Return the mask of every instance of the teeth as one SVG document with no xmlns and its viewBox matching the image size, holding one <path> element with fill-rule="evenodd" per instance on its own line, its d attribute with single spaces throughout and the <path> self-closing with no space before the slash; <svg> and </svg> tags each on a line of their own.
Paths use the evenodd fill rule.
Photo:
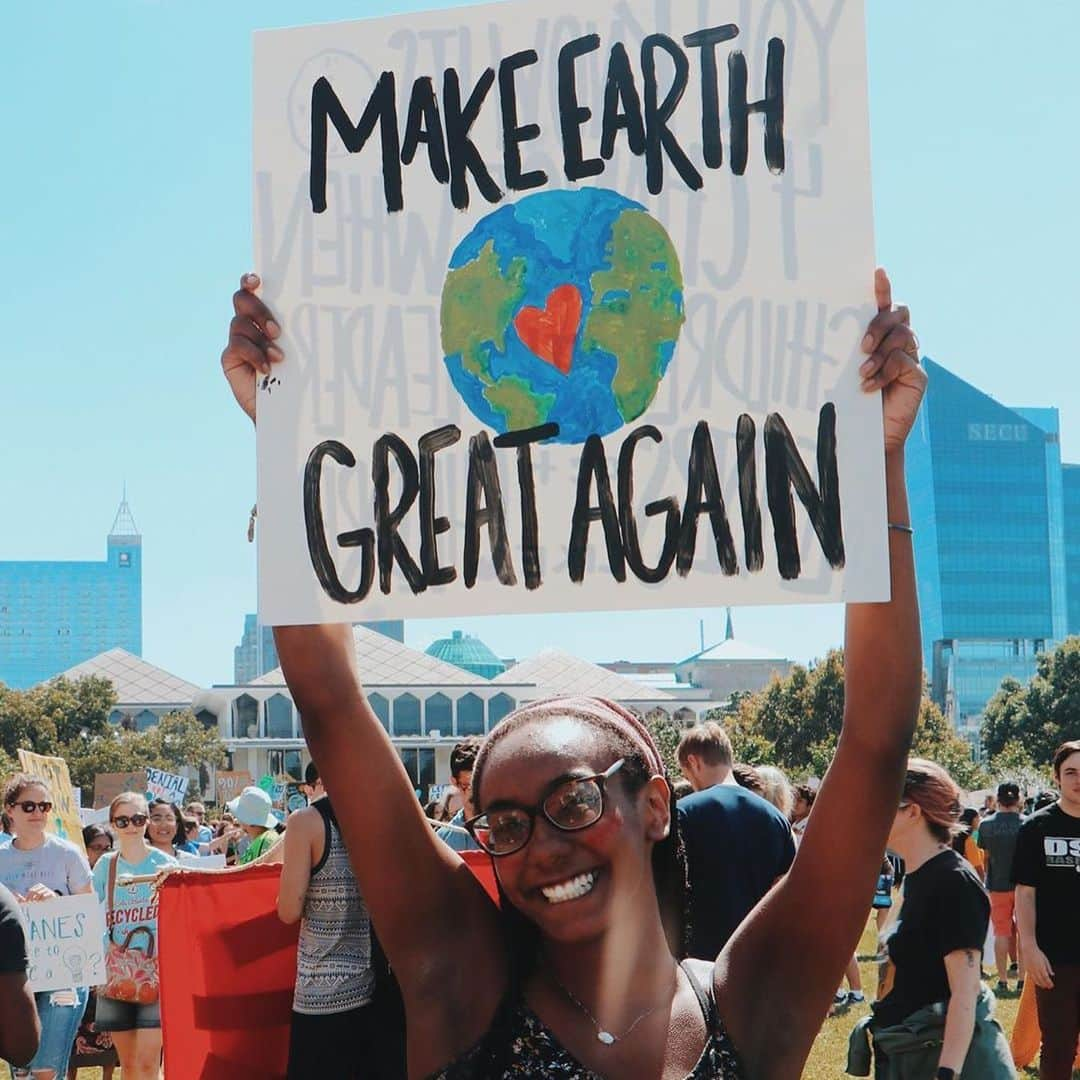
<svg viewBox="0 0 1080 1080">
<path fill-rule="evenodd" d="M 592 890 L 596 880 L 596 874 L 592 872 L 587 872 L 567 881 L 540 889 L 548 903 L 560 903 L 579 898 Z"/>
</svg>

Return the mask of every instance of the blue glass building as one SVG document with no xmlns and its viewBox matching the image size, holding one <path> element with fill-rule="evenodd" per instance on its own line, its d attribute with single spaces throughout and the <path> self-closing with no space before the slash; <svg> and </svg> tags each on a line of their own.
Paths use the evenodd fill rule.
<svg viewBox="0 0 1080 1080">
<path fill-rule="evenodd" d="M 126 499 L 121 502 L 107 540 L 104 562 L 59 561 L 0 561 L 0 681 L 14 688 L 26 688 L 117 646 L 138 657 L 142 653 L 141 573 L 141 540 Z"/>
<path fill-rule="evenodd" d="M 927 358 L 930 388 L 908 450 L 908 474 L 915 542 L 925 664 L 932 695 L 962 731 L 976 738 L 984 705 L 1007 675 L 1025 682 L 1034 674 L 1037 655 L 1063 639 L 1080 621 L 1069 618 L 1066 535 L 1080 541 L 1080 529 L 1069 530 L 1065 478 L 1068 474 L 1075 522 L 1080 525 L 1080 470 L 1061 465 L 1057 409 L 1008 408 Z M 1073 604 L 1080 614 L 1080 589 L 1073 589 Z M 1080 580 L 1080 558 L 1072 561 L 1073 575 Z"/>
</svg>

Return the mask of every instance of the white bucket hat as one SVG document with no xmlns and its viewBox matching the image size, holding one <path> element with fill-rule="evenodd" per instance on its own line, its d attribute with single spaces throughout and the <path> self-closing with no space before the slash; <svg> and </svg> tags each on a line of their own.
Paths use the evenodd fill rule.
<svg viewBox="0 0 1080 1080">
<path fill-rule="evenodd" d="M 268 829 L 275 827 L 277 820 L 272 811 L 272 802 L 270 796 L 260 788 L 255 786 L 248 786 L 234 799 L 227 803 L 227 808 L 242 824 L 262 827 Z"/>
</svg>

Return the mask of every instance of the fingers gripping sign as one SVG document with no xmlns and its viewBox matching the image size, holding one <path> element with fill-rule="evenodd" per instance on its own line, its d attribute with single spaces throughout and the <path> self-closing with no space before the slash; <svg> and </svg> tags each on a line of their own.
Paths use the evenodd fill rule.
<svg viewBox="0 0 1080 1080">
<path fill-rule="evenodd" d="M 927 377 L 919 362 L 919 348 L 916 336 L 910 325 L 910 312 L 906 306 L 894 306 L 890 281 L 886 272 L 879 268 L 875 274 L 875 297 L 878 313 L 870 324 L 862 343 L 862 350 L 869 355 L 859 369 L 862 390 L 868 394 L 882 390 L 886 452 L 901 450 L 912 426 L 926 387 Z"/>
<path fill-rule="evenodd" d="M 256 296 L 262 281 L 257 274 L 247 273 L 241 279 L 241 287 L 233 296 L 234 318 L 230 321 L 228 342 L 221 356 L 222 368 L 235 398 L 246 414 L 254 421 L 256 392 L 260 385 L 268 389 L 273 378 L 273 366 L 284 360 L 284 353 L 275 342 L 282 330 L 264 303 Z"/>
</svg>

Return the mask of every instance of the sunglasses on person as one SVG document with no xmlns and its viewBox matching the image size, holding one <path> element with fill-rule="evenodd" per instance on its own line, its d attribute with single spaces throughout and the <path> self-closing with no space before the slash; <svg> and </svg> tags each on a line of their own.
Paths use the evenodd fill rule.
<svg viewBox="0 0 1080 1080">
<path fill-rule="evenodd" d="M 536 807 L 501 802 L 463 824 L 483 850 L 496 857 L 512 854 L 527 844 L 533 832 L 537 815 L 541 814 L 553 827 L 566 832 L 575 832 L 593 825 L 602 817 L 605 806 L 605 783 L 624 766 L 626 759 L 622 757 L 602 773 L 556 781 Z"/>
<path fill-rule="evenodd" d="M 140 813 L 136 813 L 131 815 L 120 815 L 110 820 L 118 828 L 123 829 L 133 825 L 137 827 L 145 826 L 148 820 L 147 815 Z"/>
<path fill-rule="evenodd" d="M 18 806 L 25 814 L 32 814 L 35 810 L 47 815 L 52 809 L 54 804 L 49 801 L 36 801 L 27 800 L 14 803 L 11 805 Z"/>
</svg>

